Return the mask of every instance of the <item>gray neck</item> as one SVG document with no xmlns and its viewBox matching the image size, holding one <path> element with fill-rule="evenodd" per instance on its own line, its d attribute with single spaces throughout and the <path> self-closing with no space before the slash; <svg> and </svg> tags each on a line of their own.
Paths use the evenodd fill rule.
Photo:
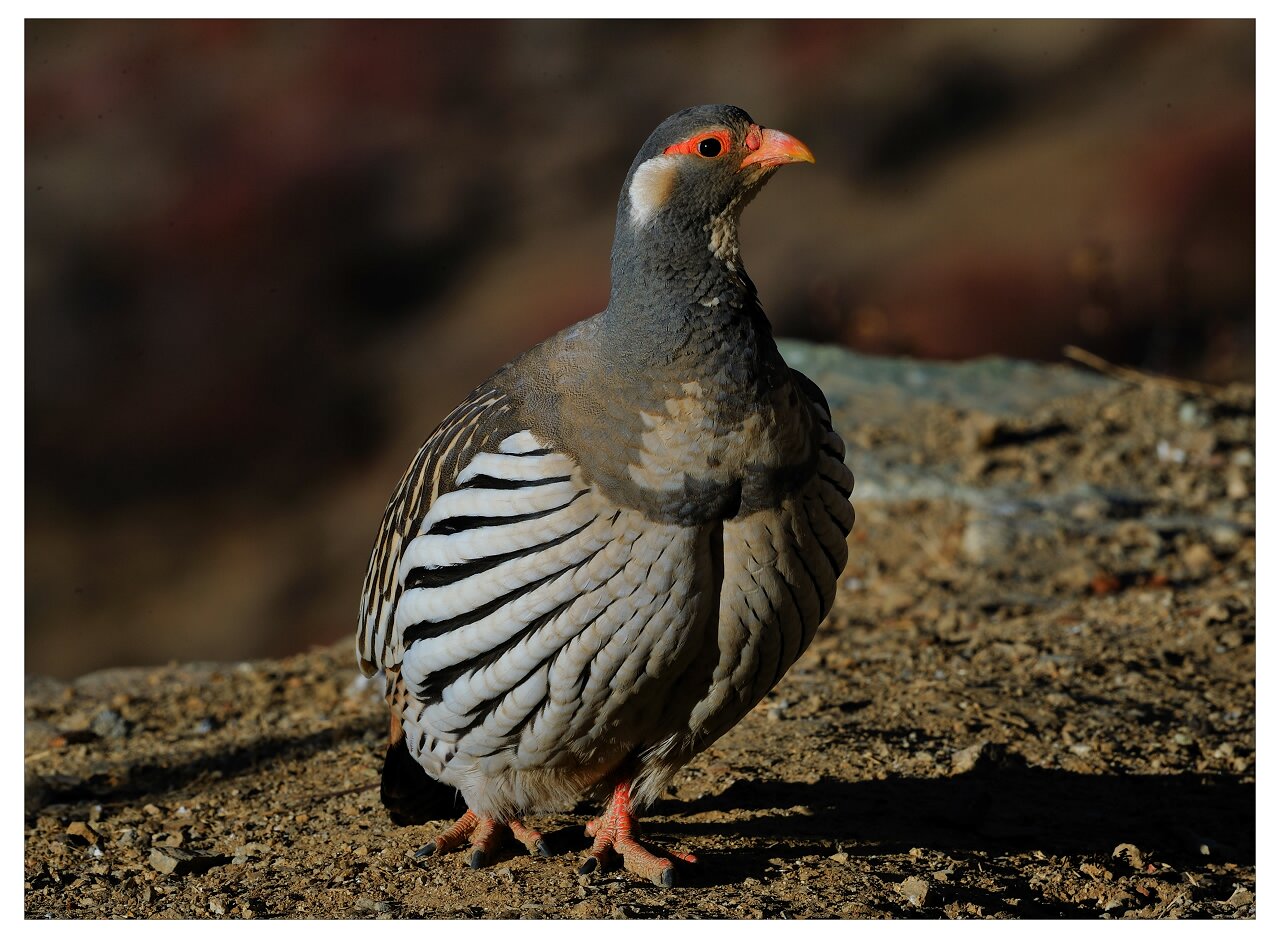
<svg viewBox="0 0 1280 937">
<path fill-rule="evenodd" d="M 738 251 L 737 230 L 742 204 L 734 204 L 714 218 L 710 215 L 681 227 L 668 212 L 639 228 L 631 223 L 625 192 L 620 204 L 613 248 L 610 304 L 602 317 L 612 366 L 636 373 L 647 370 L 684 372 L 697 379 L 722 377 L 733 388 L 774 386 L 781 361 L 753 284 L 743 267 Z"/>
</svg>

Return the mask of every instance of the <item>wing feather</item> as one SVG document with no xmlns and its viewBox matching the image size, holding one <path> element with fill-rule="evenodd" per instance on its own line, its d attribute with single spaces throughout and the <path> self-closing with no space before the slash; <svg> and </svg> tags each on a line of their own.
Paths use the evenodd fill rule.
<svg viewBox="0 0 1280 937">
<path fill-rule="evenodd" d="M 511 406 L 501 391 L 483 385 L 449 414 L 419 450 L 399 482 L 385 510 L 368 565 L 360 603 L 357 638 L 357 659 L 361 672 L 369 677 L 383 669 L 398 669 L 403 651 L 392 619 L 404 585 L 398 577 L 402 552 L 440 492 L 455 486 L 449 472 L 456 473 L 458 462 L 496 436 L 510 436 L 503 432 Z"/>
</svg>

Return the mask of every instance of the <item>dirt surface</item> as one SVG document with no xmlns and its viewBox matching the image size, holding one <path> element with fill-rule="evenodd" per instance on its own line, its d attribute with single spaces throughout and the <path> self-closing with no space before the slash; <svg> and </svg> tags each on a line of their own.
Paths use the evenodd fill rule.
<svg viewBox="0 0 1280 937">
<path fill-rule="evenodd" d="M 1086 918 L 1254 917 L 1255 913 L 1254 390 L 1238 386 L 1208 398 L 1154 383 L 1083 382 L 1069 393 L 1023 394 L 1002 375 L 1010 406 L 983 390 L 984 405 L 926 392 L 869 408 L 863 390 L 824 379 L 850 444 L 850 462 L 859 478 L 850 563 L 833 613 L 804 658 L 744 722 L 681 773 L 644 826 L 653 841 L 695 851 L 701 860 L 676 888 L 665 891 L 618 870 L 578 877 L 589 810 L 536 818 L 554 853 L 540 860 L 512 851 L 491 869 L 470 870 L 459 853 L 418 861 L 413 853 L 442 827 L 394 828 L 376 794 L 385 724 L 375 686 L 357 677 L 347 643 L 279 661 L 102 672 L 71 682 L 27 679 L 25 906 L 30 917 Z M 915 386 L 970 373 L 934 365 Z"/>
</svg>

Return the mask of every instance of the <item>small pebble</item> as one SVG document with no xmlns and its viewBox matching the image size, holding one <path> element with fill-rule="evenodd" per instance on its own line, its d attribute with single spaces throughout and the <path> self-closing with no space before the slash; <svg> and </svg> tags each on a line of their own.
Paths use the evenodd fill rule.
<svg viewBox="0 0 1280 937">
<path fill-rule="evenodd" d="M 1226 482 L 1226 489 L 1228 497 L 1235 501 L 1243 500 L 1249 497 L 1250 493 L 1250 487 L 1248 483 L 1241 473 L 1237 470 L 1228 471 Z"/>
<path fill-rule="evenodd" d="M 1214 563 L 1214 557 L 1212 552 L 1204 543 L 1194 543 L 1187 547 L 1182 553 L 1181 557 L 1182 561 L 1190 573 L 1195 576 L 1201 576 L 1207 574 L 1211 569 Z"/>
<path fill-rule="evenodd" d="M 91 731 L 99 737 L 107 739 L 122 739 L 128 736 L 131 726 L 116 710 L 107 709 L 99 712 L 94 718 L 90 726 Z"/>
<path fill-rule="evenodd" d="M 1184 402 L 1179 406 L 1178 413 L 1178 419 L 1183 425 L 1194 426 L 1199 426 L 1205 424 L 1205 418 L 1203 413 L 1195 402 L 1189 400 Z"/>
<path fill-rule="evenodd" d="M 929 886 L 927 882 L 921 878 L 912 876 L 897 885 L 897 891 L 911 905 L 917 907 L 923 906 L 928 898 Z"/>
<path fill-rule="evenodd" d="M 1136 845 L 1129 843 L 1121 843 L 1114 848 L 1112 854 L 1113 858 L 1121 859 L 1127 862 L 1132 868 L 1140 870 L 1145 866 L 1146 862 L 1144 854 Z"/>
<path fill-rule="evenodd" d="M 978 565 L 997 562 L 1006 558 L 1015 545 L 1016 535 L 1010 523 L 997 518 L 976 513 L 967 521 L 961 540 L 961 551 L 965 558 Z"/>
<path fill-rule="evenodd" d="M 952 775 L 986 771 L 999 767 L 1009 756 L 1003 745 L 984 740 L 952 753 L 950 769 Z"/>
<path fill-rule="evenodd" d="M 149 859 L 151 866 L 163 874 L 170 875 L 198 874 L 216 866 L 232 862 L 231 857 L 200 850 L 192 850 L 166 846 L 152 848 Z"/>
<path fill-rule="evenodd" d="M 84 844 L 91 845 L 96 843 L 98 839 L 98 834 L 85 823 L 80 821 L 76 821 L 68 825 L 66 829 L 66 836 L 73 838 L 77 838 L 83 840 Z"/>
</svg>

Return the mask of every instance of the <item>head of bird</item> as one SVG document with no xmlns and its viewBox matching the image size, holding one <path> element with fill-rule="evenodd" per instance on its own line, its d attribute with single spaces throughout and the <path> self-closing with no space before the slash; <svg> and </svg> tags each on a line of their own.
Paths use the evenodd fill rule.
<svg viewBox="0 0 1280 937">
<path fill-rule="evenodd" d="M 632 248 L 649 246 L 677 250 L 705 249 L 731 264 L 737 250 L 736 227 L 742 209 L 780 165 L 798 162 L 814 162 L 813 154 L 801 141 L 783 132 L 758 125 L 743 109 L 729 105 L 702 105 L 680 111 L 663 121 L 650 135 L 633 162 L 620 195 L 617 236 Z"/>
</svg>

